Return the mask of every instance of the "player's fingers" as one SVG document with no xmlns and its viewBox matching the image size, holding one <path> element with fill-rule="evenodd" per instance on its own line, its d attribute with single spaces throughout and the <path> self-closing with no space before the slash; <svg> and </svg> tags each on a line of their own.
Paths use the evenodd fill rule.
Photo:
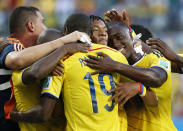
<svg viewBox="0 0 183 131">
<path fill-rule="evenodd" d="M 88 63 L 86 63 L 86 67 L 87 66 L 94 69 L 98 69 L 98 66 L 94 64 Z"/>
<path fill-rule="evenodd" d="M 158 43 L 157 43 L 159 47 L 164 48 L 166 44 L 160 39 L 157 39 Z"/>
<path fill-rule="evenodd" d="M 60 62 L 56 65 L 60 68 L 64 68 L 64 65 Z"/>
<path fill-rule="evenodd" d="M 104 57 L 108 57 L 108 55 L 102 52 L 97 52 L 97 55 L 100 56 Z"/>
<path fill-rule="evenodd" d="M 88 58 L 91 59 L 98 61 L 100 59 L 98 57 L 91 55 L 87 55 Z"/>
<path fill-rule="evenodd" d="M 115 81 L 114 82 L 117 87 L 122 86 L 122 83 Z"/>
<path fill-rule="evenodd" d="M 98 61 L 93 59 L 84 59 L 84 60 L 86 63 L 97 64 Z"/>
<path fill-rule="evenodd" d="M 54 74 L 58 76 L 60 76 L 64 74 L 64 69 L 63 71 L 60 67 L 56 66 L 54 69 L 52 74 Z"/>
<path fill-rule="evenodd" d="M 129 99 L 128 95 L 127 97 L 123 98 L 125 99 L 120 103 L 121 108 Z"/>
<path fill-rule="evenodd" d="M 123 8 L 122 13 L 123 20 L 127 20 L 128 19 L 127 14 L 125 8 L 124 10 Z"/>
<path fill-rule="evenodd" d="M 118 11 L 116 9 L 112 9 L 113 14 L 118 15 L 119 15 Z"/>
<path fill-rule="evenodd" d="M 110 11 L 109 19 L 110 17 L 110 19 L 114 19 L 116 16 L 116 14 L 112 11 Z"/>
<path fill-rule="evenodd" d="M 118 97 L 120 94 L 121 93 L 118 93 L 114 94 L 111 98 L 110 96 L 109 101 L 111 101 Z"/>
<path fill-rule="evenodd" d="M 123 100 L 124 98 L 125 100 L 125 96 L 126 95 L 122 94 L 118 97 L 118 100 L 113 104 L 116 105 L 117 103 L 121 103 Z"/>
<path fill-rule="evenodd" d="M 110 13 L 110 11 L 107 11 L 104 15 L 108 17 L 109 17 Z"/>
<path fill-rule="evenodd" d="M 109 89 L 108 93 L 115 93 L 118 89 L 119 91 L 119 88 L 115 88 L 110 90 Z"/>
<path fill-rule="evenodd" d="M 148 38 L 150 39 L 146 40 L 146 43 L 149 44 L 158 44 L 158 39 L 156 38 Z"/>
<path fill-rule="evenodd" d="M 60 76 L 64 74 L 64 70 L 59 69 L 55 69 L 54 71 L 56 75 L 57 73 L 57 76 Z"/>
<path fill-rule="evenodd" d="M 155 49 L 161 51 L 159 52 L 163 52 L 163 50 L 165 50 L 156 45 L 151 45 L 153 46 L 149 46 L 153 49 Z"/>
<path fill-rule="evenodd" d="M 105 16 L 104 19 L 106 22 L 111 22 L 111 19 L 109 17 Z"/>
<path fill-rule="evenodd" d="M 58 74 L 54 69 L 51 74 L 51 76 L 60 76 L 60 74 Z"/>
</svg>

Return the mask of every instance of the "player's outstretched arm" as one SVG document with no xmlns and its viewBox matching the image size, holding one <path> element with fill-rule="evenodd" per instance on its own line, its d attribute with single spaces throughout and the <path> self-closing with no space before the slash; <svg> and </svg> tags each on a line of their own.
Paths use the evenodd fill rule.
<svg viewBox="0 0 183 131">
<path fill-rule="evenodd" d="M 96 72 L 91 74 L 101 73 L 105 73 L 118 72 L 118 73 L 127 77 L 133 80 L 142 82 L 144 85 L 152 87 L 160 87 L 167 79 L 167 75 L 165 71 L 158 67 L 149 68 L 135 67 L 118 62 L 111 59 L 108 55 L 101 52 L 99 52 L 98 55 L 102 57 L 98 58 L 94 56 L 88 55 L 89 59 L 86 59 L 86 65 L 99 71 Z"/>
<path fill-rule="evenodd" d="M 128 100 L 136 95 L 140 95 L 145 104 L 151 106 L 157 106 L 158 104 L 158 100 L 155 93 L 151 90 L 147 89 L 144 89 L 147 87 L 142 86 L 142 84 L 141 83 L 133 82 L 122 82 L 124 83 L 115 82 L 115 83 L 117 87 L 115 89 L 111 89 L 111 90 L 107 92 L 111 93 L 115 93 L 109 100 L 109 101 L 116 100 L 117 97 L 117 101 L 115 101 L 114 105 L 118 104 L 117 103 L 121 106 L 123 106 Z"/>
<path fill-rule="evenodd" d="M 152 48 L 160 51 L 164 56 L 165 57 L 172 62 L 171 63 L 172 72 L 179 73 L 181 73 L 182 75 L 183 71 L 182 73 L 183 61 L 183 57 L 182 57 L 178 55 L 163 41 L 157 38 L 150 38 L 146 43 Z"/>
<path fill-rule="evenodd" d="M 76 52 L 87 52 L 88 49 L 90 49 L 90 45 L 86 44 L 76 43 L 71 43 L 73 44 L 68 44 L 61 47 L 60 47 L 50 54 L 48 56 L 44 57 L 33 64 L 29 69 L 25 70 L 22 76 L 22 80 L 25 84 L 29 84 L 33 83 L 37 80 L 40 79 L 38 80 L 42 79 L 50 74 L 56 66 L 60 60 L 62 58 L 67 55 L 72 54 Z"/>
<path fill-rule="evenodd" d="M 71 43 L 72 42 L 76 42 L 76 41 L 81 39 L 83 35 L 87 35 L 86 34 L 81 32 L 76 31 L 72 33 L 60 38 L 56 40 L 39 45 L 27 48 L 19 52 L 14 51 L 9 53 L 6 57 L 5 62 L 6 67 L 14 70 L 21 69 L 26 67 L 34 63 L 34 62 L 47 55 L 56 49 L 65 44 Z"/>
<path fill-rule="evenodd" d="M 175 52 L 171 49 L 170 48 L 166 43 L 158 38 L 151 38 L 147 40 L 146 43 L 152 48 L 160 51 L 164 56 L 166 58 L 171 61 L 178 62 L 179 61 L 178 56 Z"/>
<path fill-rule="evenodd" d="M 10 115 L 10 118 L 16 121 L 33 122 L 33 123 L 44 122 L 48 120 L 50 118 L 55 106 L 56 102 L 57 102 L 56 99 L 52 99 L 52 98 L 46 96 L 42 96 L 40 100 L 40 104 L 33 108 L 27 111 L 23 112 L 12 111 Z"/>
</svg>

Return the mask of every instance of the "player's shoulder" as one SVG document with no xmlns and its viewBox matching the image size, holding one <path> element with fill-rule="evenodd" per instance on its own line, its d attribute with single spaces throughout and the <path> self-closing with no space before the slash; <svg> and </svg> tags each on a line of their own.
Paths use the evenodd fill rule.
<svg viewBox="0 0 183 131">
<path fill-rule="evenodd" d="M 92 47 L 93 48 L 88 51 L 93 52 L 102 52 L 108 55 L 114 60 L 124 63 L 128 64 L 126 63 L 128 63 L 124 55 L 120 52 L 116 50 L 105 45 L 93 44 Z"/>
<path fill-rule="evenodd" d="M 164 58 L 163 54 L 157 50 L 153 50 L 153 51 L 146 55 L 149 57 L 162 58 Z"/>
<path fill-rule="evenodd" d="M 7 40 L 10 41 L 11 41 L 10 47 L 11 46 L 13 46 L 15 52 L 16 51 L 20 51 L 24 49 L 24 47 L 20 41 L 15 38 L 8 37 Z"/>
<path fill-rule="evenodd" d="M 97 44 L 93 44 L 91 49 L 89 51 L 101 50 L 99 51 L 106 50 L 104 51 L 108 50 L 116 53 L 120 53 L 118 51 L 109 47 L 105 45 Z"/>
<path fill-rule="evenodd" d="M 105 45 L 95 44 L 93 44 L 91 50 L 90 48 L 89 52 L 101 52 L 112 55 L 117 56 L 123 56 L 120 52 L 116 50 Z"/>
</svg>

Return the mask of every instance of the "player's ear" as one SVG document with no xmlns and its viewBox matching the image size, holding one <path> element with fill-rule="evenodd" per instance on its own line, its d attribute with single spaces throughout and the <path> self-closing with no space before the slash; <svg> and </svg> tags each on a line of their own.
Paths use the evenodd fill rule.
<svg viewBox="0 0 183 131">
<path fill-rule="evenodd" d="M 30 32 L 34 32 L 35 30 L 35 26 L 33 22 L 32 21 L 28 21 L 27 24 L 26 28 L 27 26 L 27 28 Z"/>
<path fill-rule="evenodd" d="M 64 26 L 64 35 L 67 35 L 68 33 L 68 27 L 66 26 Z"/>
</svg>

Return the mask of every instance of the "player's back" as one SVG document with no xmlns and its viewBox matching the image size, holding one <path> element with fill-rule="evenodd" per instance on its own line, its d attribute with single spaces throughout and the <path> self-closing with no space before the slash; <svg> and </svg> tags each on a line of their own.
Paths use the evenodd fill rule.
<svg viewBox="0 0 183 131">
<path fill-rule="evenodd" d="M 153 52 L 145 55 L 142 59 L 137 62 L 134 66 L 141 67 L 151 68 L 152 67 L 156 67 L 160 68 L 165 71 L 167 75 L 167 79 L 161 87 L 156 88 L 149 88 L 154 91 L 158 99 L 158 106 L 156 107 L 149 106 L 144 104 L 141 108 L 137 108 L 133 106 L 132 106 L 127 110 L 128 120 L 128 126 L 129 124 L 128 130 L 131 131 L 139 130 L 160 131 L 176 131 L 176 129 L 171 119 L 171 91 L 172 93 L 171 84 L 171 67 L 170 62 L 165 59 L 159 52 L 155 51 Z"/>
<path fill-rule="evenodd" d="M 14 91 L 16 102 L 16 110 L 22 112 L 29 110 L 34 107 L 38 105 L 40 101 L 40 97 L 41 91 L 42 90 L 40 81 L 38 81 L 30 85 L 27 85 L 23 84 L 22 79 L 22 77 L 23 71 L 20 71 L 16 70 L 18 71 L 13 71 L 12 78 Z M 35 123 L 23 122 L 19 121 L 18 123 L 21 130 L 22 131 L 51 131 L 49 130 L 56 131 L 61 131 L 64 126 L 65 123 L 59 124 L 59 125 L 56 123 L 61 122 L 62 122 L 62 119 L 57 119 L 52 117 L 52 118 L 47 121 L 48 122 L 39 123 Z"/>
<path fill-rule="evenodd" d="M 65 114 L 67 119 L 67 125 L 66 130 L 83 131 L 91 130 L 110 131 L 116 131 L 120 130 L 119 118 L 118 113 L 118 105 L 114 106 L 114 102 L 109 102 L 108 100 L 113 94 L 106 92 L 109 90 L 115 88 L 114 81 L 119 81 L 120 76 L 116 73 L 110 74 L 101 74 L 91 75 L 91 73 L 96 71 L 86 66 L 83 59 L 87 58 L 87 55 L 97 55 L 96 52 L 102 52 L 107 54 L 114 60 L 123 63 L 127 64 L 127 60 L 122 54 L 117 51 L 106 46 L 93 44 L 91 50 L 87 53 L 77 53 L 67 58 L 63 59 L 65 68 L 63 93 L 64 101 Z"/>
</svg>

